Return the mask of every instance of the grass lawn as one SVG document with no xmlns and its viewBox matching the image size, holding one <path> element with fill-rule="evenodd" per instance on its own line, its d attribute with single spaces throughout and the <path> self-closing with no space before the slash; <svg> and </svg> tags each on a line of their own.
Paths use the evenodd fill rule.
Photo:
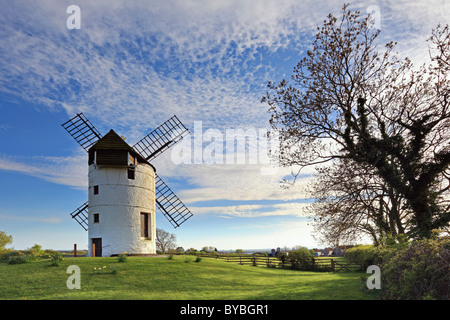
<svg viewBox="0 0 450 320">
<path fill-rule="evenodd" d="M 19 264 L 0 263 L 0 299 L 44 299 L 48 300 L 71 299 L 105 300 L 109 299 L 126 300 L 136 299 L 155 300 L 283 300 L 320 300 L 324 299 L 357 300 L 373 299 L 373 296 L 361 290 L 361 278 L 365 273 L 338 273 L 297 271 L 248 266 L 204 257 L 200 262 L 194 262 L 195 257 L 186 257 L 190 262 L 186 264 L 184 256 L 175 256 L 171 261 L 166 257 L 129 257 L 126 262 L 118 262 L 118 258 L 66 258 L 57 266 L 51 266 L 49 259 Z M 67 289 L 66 282 L 69 276 L 66 272 L 69 265 L 78 265 L 81 271 L 81 289 Z M 93 268 L 102 268 L 101 273 Z"/>
</svg>

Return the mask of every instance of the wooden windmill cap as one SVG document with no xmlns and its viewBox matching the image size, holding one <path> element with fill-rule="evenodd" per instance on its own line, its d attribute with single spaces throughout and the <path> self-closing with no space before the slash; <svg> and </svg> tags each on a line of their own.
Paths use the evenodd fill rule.
<svg viewBox="0 0 450 320">
<path fill-rule="evenodd" d="M 151 164 L 137 152 L 129 145 L 125 142 L 123 138 L 119 135 L 112 129 L 110 131 L 89 148 L 88 152 L 89 154 L 89 164 L 94 164 L 94 155 L 97 151 L 96 160 L 96 164 L 101 164 L 108 165 L 106 164 L 117 165 L 130 165 L 130 159 L 133 164 L 135 162 L 140 163 Z M 135 157 L 136 161 L 133 161 Z"/>
</svg>

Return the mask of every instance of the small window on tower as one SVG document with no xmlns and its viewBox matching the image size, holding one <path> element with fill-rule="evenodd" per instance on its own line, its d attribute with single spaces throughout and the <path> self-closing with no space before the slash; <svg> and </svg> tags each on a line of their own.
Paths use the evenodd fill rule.
<svg viewBox="0 0 450 320">
<path fill-rule="evenodd" d="M 96 213 L 93 215 L 94 219 L 94 223 L 99 223 L 99 215 L 100 214 Z"/>
<path fill-rule="evenodd" d="M 98 194 L 99 192 L 99 187 L 100 186 L 97 185 L 93 186 L 93 191 L 94 195 Z"/>
<path fill-rule="evenodd" d="M 149 224 L 149 214 L 147 213 L 142 213 L 141 212 L 140 217 L 141 236 L 142 237 L 148 239 L 150 239 Z"/>
<path fill-rule="evenodd" d="M 135 170 L 130 168 L 128 170 L 128 179 L 130 179 L 134 180 L 135 178 Z"/>
</svg>

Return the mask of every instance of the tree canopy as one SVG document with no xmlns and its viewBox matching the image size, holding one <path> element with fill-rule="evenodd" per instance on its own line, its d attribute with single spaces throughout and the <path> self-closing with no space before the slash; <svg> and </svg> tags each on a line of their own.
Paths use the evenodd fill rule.
<svg viewBox="0 0 450 320">
<path fill-rule="evenodd" d="M 450 141 L 450 37 L 449 26 L 437 26 L 432 32 L 429 42 L 430 64 L 417 67 L 407 58 L 401 58 L 393 52 L 396 42 L 388 42 L 380 52 L 377 41 L 380 31 L 370 27 L 370 17 L 362 17 L 358 11 L 351 12 L 345 4 L 340 19 L 330 14 L 322 26 L 317 28 L 317 33 L 311 49 L 295 68 L 290 81 L 268 82 L 268 91 L 261 101 L 268 103 L 272 128 L 280 135 L 279 163 L 284 166 L 307 166 L 351 160 L 352 164 L 369 169 L 390 190 L 403 199 L 412 216 L 410 234 L 416 237 L 429 237 L 432 229 L 448 227 L 450 216 L 447 198 L 449 189 Z"/>
</svg>

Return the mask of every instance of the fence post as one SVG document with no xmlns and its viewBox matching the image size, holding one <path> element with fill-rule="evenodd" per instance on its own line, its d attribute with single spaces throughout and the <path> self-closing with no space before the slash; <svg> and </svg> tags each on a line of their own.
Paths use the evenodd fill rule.
<svg viewBox="0 0 450 320">
<path fill-rule="evenodd" d="M 95 257 L 95 243 L 92 243 L 92 257 Z"/>
<path fill-rule="evenodd" d="M 77 244 L 74 244 L 74 257 L 77 257 Z"/>
<path fill-rule="evenodd" d="M 335 263 L 333 259 L 331 259 L 331 270 L 334 271 L 335 271 Z"/>
</svg>

